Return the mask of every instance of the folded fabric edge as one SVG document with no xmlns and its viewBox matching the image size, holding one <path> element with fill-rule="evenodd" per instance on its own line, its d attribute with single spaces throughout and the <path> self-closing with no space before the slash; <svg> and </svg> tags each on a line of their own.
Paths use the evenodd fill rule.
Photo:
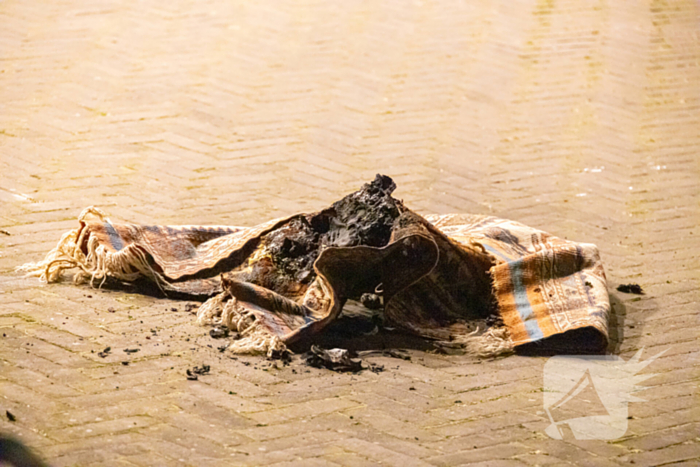
<svg viewBox="0 0 700 467">
<path fill-rule="evenodd" d="M 606 324 L 601 322 L 598 316 L 602 314 L 607 318 L 609 311 L 609 304 L 606 290 L 603 303 L 596 303 L 589 293 L 580 293 L 579 304 L 568 296 L 563 298 L 557 287 L 551 285 L 556 282 L 561 286 L 563 280 L 570 279 L 568 292 L 572 293 L 580 287 L 586 288 L 592 286 L 584 277 L 593 282 L 600 288 L 606 289 L 604 274 L 600 277 L 581 273 L 591 272 L 592 264 L 577 270 L 565 277 L 551 278 L 532 283 L 524 270 L 523 261 L 531 262 L 536 255 L 526 258 L 500 263 L 491 268 L 492 283 L 500 314 L 510 334 L 514 351 L 526 354 L 552 350 L 561 353 L 603 353 L 608 345 L 608 336 Z M 539 298 L 545 289 L 551 290 L 550 297 L 559 295 L 560 300 L 557 306 L 547 304 Z M 602 271 L 602 267 L 595 245 L 584 244 L 594 251 L 593 258 Z M 579 286 L 572 290 L 571 281 Z M 551 270 L 557 269 L 550 263 Z M 561 322 L 561 316 L 567 317 Z"/>
</svg>

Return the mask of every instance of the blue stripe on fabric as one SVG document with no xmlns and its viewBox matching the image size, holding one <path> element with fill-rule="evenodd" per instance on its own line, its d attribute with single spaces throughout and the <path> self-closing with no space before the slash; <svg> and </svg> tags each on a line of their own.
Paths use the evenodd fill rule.
<svg viewBox="0 0 700 467">
<path fill-rule="evenodd" d="M 544 336 L 539 326 L 528 298 L 526 289 L 523 284 L 522 269 L 522 260 L 516 260 L 508 263 L 510 270 L 511 280 L 513 287 L 513 292 L 516 308 L 524 325 L 529 337 L 533 340 L 543 339 Z"/>
<path fill-rule="evenodd" d="M 525 321 L 524 324 L 526 330 L 529 336 L 533 341 L 540 340 L 544 338 L 544 336 L 538 324 L 536 319 L 530 319 L 532 320 Z"/>
<path fill-rule="evenodd" d="M 509 258 L 508 258 L 502 253 L 490 246 L 484 243 L 485 242 L 480 242 L 481 245 L 488 251 L 494 255 L 507 262 L 509 261 Z"/>
<path fill-rule="evenodd" d="M 123 241 L 112 225 L 108 222 L 104 222 L 104 227 L 109 237 L 110 242 L 115 250 L 120 251 L 124 246 Z"/>
</svg>

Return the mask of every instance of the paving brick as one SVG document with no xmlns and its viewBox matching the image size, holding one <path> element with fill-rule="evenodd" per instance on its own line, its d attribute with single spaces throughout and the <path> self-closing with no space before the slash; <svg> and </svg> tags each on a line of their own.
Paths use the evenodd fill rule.
<svg viewBox="0 0 700 467">
<path fill-rule="evenodd" d="M 326 460 L 316 459 L 301 459 L 303 460 L 298 460 L 282 462 L 273 464 L 269 464 L 275 467 L 289 467 L 320 466 L 324 466 L 328 465 L 333 466 L 341 465 L 334 462 Z"/>
<path fill-rule="evenodd" d="M 651 465 L 668 464 L 676 462 L 689 461 L 696 461 L 700 460 L 700 449 L 697 439 L 691 442 L 670 446 L 665 449 L 660 449 L 644 452 L 626 455 L 617 459 L 621 463 L 628 464 L 633 462 L 637 465 Z"/>
<path fill-rule="evenodd" d="M 101 450 L 105 443 L 114 443 L 112 450 L 115 456 L 125 456 L 141 454 L 146 454 L 148 450 L 143 443 L 144 436 L 139 433 L 134 431 L 130 432 L 123 432 L 114 434 L 110 434 L 106 437 L 102 437 L 98 435 L 86 437 L 81 439 L 74 439 L 51 446 L 45 450 L 45 455 L 55 459 L 64 456 L 72 456 L 79 452 L 94 450 Z"/>
<path fill-rule="evenodd" d="M 496 430 L 508 427 L 523 427 L 534 432 L 542 430 L 547 426 L 549 422 L 539 415 L 533 413 L 516 411 L 512 411 L 504 414 L 491 417 L 480 418 L 475 420 L 460 421 L 439 426 L 433 428 L 434 431 L 445 436 L 461 436 L 474 434 L 483 432 L 487 430 Z"/>
<path fill-rule="evenodd" d="M 698 421 L 700 415 L 697 406 L 690 408 L 669 412 L 658 415 L 653 415 L 643 418 L 630 420 L 629 426 L 631 431 L 638 434 L 645 434 L 664 429 Z"/>
<path fill-rule="evenodd" d="M 336 445 L 347 451 L 359 454 L 373 460 L 378 463 L 394 466 L 404 465 L 425 467 L 432 464 L 414 457 L 383 447 L 380 443 L 371 442 L 355 438 L 344 438 L 337 441 Z"/>
<path fill-rule="evenodd" d="M 252 419 L 263 424 L 271 424 L 289 420 L 317 415 L 325 413 L 334 412 L 358 406 L 357 403 L 349 400 L 337 398 L 323 400 L 303 403 L 281 408 L 276 408 L 263 412 L 257 412 L 247 415 Z"/>
<path fill-rule="evenodd" d="M 505 444 L 483 448 L 472 449 L 425 459 L 434 465 L 441 466 L 460 465 L 472 463 L 501 461 L 527 452 L 527 447 L 516 443 Z M 527 465 L 518 460 L 513 462 Z"/>
<path fill-rule="evenodd" d="M 700 432 L 700 422 L 695 422 L 656 431 L 650 433 L 642 436 L 634 437 L 619 443 L 625 447 L 641 451 L 651 451 L 664 448 L 675 444 L 689 442 L 697 439 Z"/>
<path fill-rule="evenodd" d="M 222 424 L 220 420 L 216 423 L 210 423 L 210 420 L 203 419 L 195 414 L 187 413 L 183 410 L 165 410 L 154 414 L 153 418 L 162 423 L 179 429 L 186 433 L 191 432 L 198 433 L 201 437 L 212 440 L 219 443 L 229 445 L 239 445 L 248 441 L 248 438 L 233 431 L 239 426 L 230 426 Z M 235 417 L 226 417 L 230 419 Z"/>
<path fill-rule="evenodd" d="M 66 467 L 78 465 L 81 463 L 88 465 L 96 464 L 108 461 L 111 456 L 111 454 L 105 451 L 76 451 L 71 454 L 52 459 L 52 465 L 59 467 Z"/>
<path fill-rule="evenodd" d="M 459 465 L 464 465 L 474 467 L 485 467 L 489 466 L 500 467 L 521 467 L 529 465 L 518 460 L 510 459 L 496 459 L 492 460 L 486 461 L 472 463 L 472 462 L 465 463 Z"/>
<path fill-rule="evenodd" d="M 547 466 L 551 465 L 564 464 L 564 461 L 553 456 L 541 453 L 538 451 L 535 453 L 530 453 L 522 455 L 517 456 L 517 459 L 523 461 L 526 465 L 533 466 Z"/>
<path fill-rule="evenodd" d="M 259 465 L 274 465 L 283 464 L 287 462 L 295 463 L 295 465 L 304 465 L 303 462 L 308 462 L 313 465 L 318 465 L 319 462 L 326 462 L 328 456 L 336 455 L 343 453 L 342 449 L 332 445 L 332 443 L 325 443 L 321 445 L 298 447 L 270 452 L 261 451 L 248 459 L 248 464 Z M 333 462 L 331 465 L 338 465 Z"/>
<path fill-rule="evenodd" d="M 41 374 L 24 368 L 14 367 L 7 365 L 3 365 L 3 378 L 20 386 L 31 387 L 36 391 L 40 393 L 55 397 L 80 395 L 80 393 L 74 389 L 62 384 L 56 384 L 49 378 Z"/>
<path fill-rule="evenodd" d="M 149 399 L 156 396 L 171 392 L 172 388 L 167 384 L 156 384 L 143 386 L 139 386 L 122 390 L 118 387 L 118 383 L 115 382 L 115 387 L 108 392 L 103 392 L 72 397 L 67 397 L 61 400 L 66 404 L 78 408 L 96 407 L 118 403 L 124 401 L 132 401 L 141 400 L 141 404 L 147 404 Z"/>
<path fill-rule="evenodd" d="M 443 453 L 449 453 L 462 450 L 469 448 L 473 449 L 515 442 L 519 442 L 525 444 L 532 438 L 536 438 L 536 434 L 530 430 L 519 426 L 513 426 L 498 430 L 489 430 L 484 433 L 475 432 L 464 436 L 454 436 L 442 441 L 431 443 L 431 447 Z M 537 439 L 534 439 L 533 444 L 537 444 Z"/>
<path fill-rule="evenodd" d="M 49 432 L 49 436 L 63 442 L 81 439 L 86 437 L 99 436 L 107 434 L 110 435 L 124 431 L 133 430 L 149 426 L 158 422 L 149 417 L 142 416 L 140 417 L 127 417 L 114 420 L 100 421 L 67 428 L 63 428 Z"/>
<path fill-rule="evenodd" d="M 507 396 L 491 401 L 480 401 L 475 403 L 468 400 L 466 404 L 461 399 L 461 395 L 458 394 L 454 397 L 459 397 L 461 402 L 455 403 L 450 407 L 435 410 L 430 413 L 443 417 L 448 420 L 452 420 L 473 419 L 509 411 L 517 409 L 522 410 L 528 410 L 528 408 L 540 407 L 542 403 L 541 398 L 537 395 L 520 393 L 512 396 Z"/>
<path fill-rule="evenodd" d="M 378 465 L 376 463 L 364 457 L 353 454 L 349 454 L 343 451 L 343 453 L 331 456 L 326 456 L 327 459 L 339 465 L 346 467 L 366 467 Z"/>
<path fill-rule="evenodd" d="M 429 431 L 423 429 L 414 422 L 407 420 L 401 420 L 391 416 L 392 413 L 388 407 L 389 413 L 375 409 L 357 409 L 346 412 L 353 415 L 353 419 L 380 432 L 386 433 L 397 438 L 402 439 L 421 441 L 421 443 L 430 443 L 441 439 L 441 436 L 434 434 Z"/>
<path fill-rule="evenodd" d="M 230 454 L 222 444 L 225 440 L 216 441 L 200 436 L 197 432 L 181 430 L 181 428 L 163 424 L 158 425 L 152 425 L 142 432 L 149 442 L 143 444 L 154 452 L 161 452 L 176 458 L 186 458 L 198 453 L 209 457 L 222 458 Z"/>
</svg>

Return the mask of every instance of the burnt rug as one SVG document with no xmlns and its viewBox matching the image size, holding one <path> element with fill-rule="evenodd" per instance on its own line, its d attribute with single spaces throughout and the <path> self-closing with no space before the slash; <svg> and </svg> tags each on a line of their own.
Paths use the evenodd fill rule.
<svg viewBox="0 0 700 467">
<path fill-rule="evenodd" d="M 49 282 L 57 281 L 66 269 L 76 269 L 75 280 L 99 286 L 108 278 L 130 283 L 146 280 L 159 288 L 162 294 L 204 301 L 198 312 L 199 324 L 225 326 L 237 337 L 228 348 L 233 352 L 274 354 L 301 340 L 311 341 L 339 317 L 348 299 L 382 310 L 384 325 L 426 338 L 462 345 L 474 355 L 499 355 L 523 346 L 550 345 L 564 352 L 596 352 L 606 349 L 610 307 L 604 270 L 595 245 L 568 241 L 509 220 L 466 214 L 420 216 L 391 195 L 397 186 L 389 177 L 378 175 L 375 180 L 319 212 L 298 214 L 251 227 L 157 226 L 112 223 L 99 209 L 90 206 L 78 217 L 79 227 L 66 233 L 43 261 L 25 265 L 20 268 Z M 490 328 L 474 331 L 473 323 L 495 315 L 500 316 Z"/>
</svg>

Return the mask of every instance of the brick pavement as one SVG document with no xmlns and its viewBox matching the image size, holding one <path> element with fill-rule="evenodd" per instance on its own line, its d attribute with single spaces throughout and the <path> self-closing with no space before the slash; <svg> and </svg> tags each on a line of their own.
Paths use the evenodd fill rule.
<svg viewBox="0 0 700 467">
<path fill-rule="evenodd" d="M 57 466 L 238 465 L 562 466 L 697 465 L 700 460 L 699 240 L 700 158 L 700 6 L 694 1 L 295 2 L 62 0 L 51 2 L 3 1 L 0 5 L 0 279 L 0 409 L 15 413 L 17 421 L 0 420 L 0 431 L 14 433 Z M 399 185 L 397 195 L 420 212 L 473 212 L 512 218 L 563 237 L 597 243 L 606 264 L 614 307 L 612 350 L 627 358 L 644 346 L 645 357 L 668 350 L 644 371 L 658 374 L 639 395 L 648 402 L 631 403 L 628 434 L 616 441 L 552 440 L 543 433 L 548 421 L 542 410 L 542 357 L 515 356 L 491 361 L 413 351 L 411 362 L 376 357 L 389 371 L 346 375 L 272 365 L 254 357 L 227 358 L 180 303 L 129 293 L 41 283 L 15 275 L 14 266 L 41 257 L 86 205 L 99 205 L 115 220 L 161 223 L 253 224 L 271 217 L 320 208 L 381 172 L 393 176 Z M 648 294 L 638 297 L 614 292 L 615 285 L 631 281 L 642 283 Z M 186 382 L 184 369 L 206 362 L 212 374 Z M 105 359 L 96 354 L 108 345 L 113 349 Z"/>
</svg>

